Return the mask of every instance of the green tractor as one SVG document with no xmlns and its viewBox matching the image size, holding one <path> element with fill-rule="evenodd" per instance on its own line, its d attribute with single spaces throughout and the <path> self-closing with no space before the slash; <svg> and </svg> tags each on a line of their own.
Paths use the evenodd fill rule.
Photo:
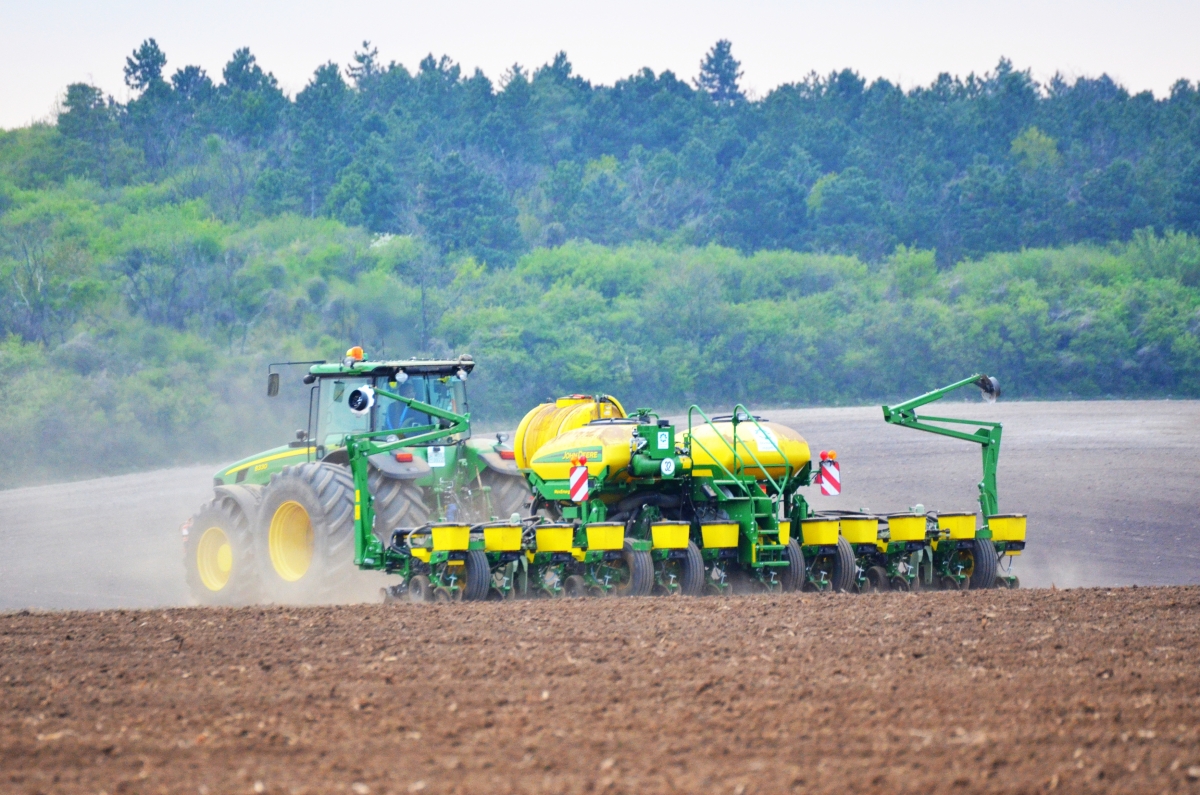
<svg viewBox="0 0 1200 795">
<path fill-rule="evenodd" d="M 404 595 L 415 600 L 485 598 L 491 580 L 481 541 L 471 541 L 463 532 L 469 526 L 512 517 L 526 507 L 531 494 L 503 434 L 483 439 L 471 438 L 465 382 L 476 364 L 469 355 L 447 360 L 366 361 L 357 346 L 339 363 L 313 362 L 283 363 L 310 365 L 302 382 L 309 387 L 308 422 L 292 442 L 224 466 L 214 477 L 214 496 L 183 526 L 187 583 L 192 597 L 201 604 L 242 604 L 263 600 L 294 603 L 331 601 L 360 593 L 364 582 L 357 570 L 375 570 L 400 575 L 399 584 L 384 590 L 385 598 Z M 268 370 L 268 396 L 279 394 L 281 364 Z M 428 552 L 434 534 L 451 539 L 451 551 Z"/>
</svg>

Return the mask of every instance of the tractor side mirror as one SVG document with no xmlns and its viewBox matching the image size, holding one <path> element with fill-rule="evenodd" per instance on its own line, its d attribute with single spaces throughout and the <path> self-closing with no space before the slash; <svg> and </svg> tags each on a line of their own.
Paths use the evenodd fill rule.
<svg viewBox="0 0 1200 795">
<path fill-rule="evenodd" d="M 278 395 L 280 386 L 280 374 L 272 371 L 268 376 L 267 393 L 268 397 L 274 397 Z"/>
</svg>

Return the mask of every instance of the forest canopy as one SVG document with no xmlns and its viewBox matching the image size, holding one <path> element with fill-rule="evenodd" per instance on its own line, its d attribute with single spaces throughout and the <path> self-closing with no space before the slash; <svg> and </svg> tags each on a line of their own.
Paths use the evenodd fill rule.
<svg viewBox="0 0 1200 795">
<path fill-rule="evenodd" d="M 355 342 L 377 357 L 472 352 L 480 361 L 472 409 L 485 423 L 504 424 L 549 394 L 609 390 L 635 406 L 847 404 L 906 395 L 980 369 L 998 374 L 1014 397 L 1200 396 L 1200 86 L 1180 80 L 1166 97 L 1130 93 L 1107 77 L 1037 82 L 1005 60 L 987 75 L 949 76 L 910 90 L 843 71 L 777 87 L 759 99 L 745 95 L 731 44 L 718 41 L 693 82 L 647 69 L 607 87 L 577 76 L 565 54 L 533 70 L 515 64 L 498 83 L 431 55 L 411 71 L 364 45 L 349 65 L 323 64 L 293 98 L 246 48 L 235 52 L 218 77 L 192 65 L 174 68 L 152 39 L 126 59 L 127 103 L 82 83 L 68 86 L 57 120 L 0 134 L 0 484 L 227 456 L 281 441 L 297 412 L 261 398 L 263 364 L 283 358 L 332 358 Z"/>
</svg>

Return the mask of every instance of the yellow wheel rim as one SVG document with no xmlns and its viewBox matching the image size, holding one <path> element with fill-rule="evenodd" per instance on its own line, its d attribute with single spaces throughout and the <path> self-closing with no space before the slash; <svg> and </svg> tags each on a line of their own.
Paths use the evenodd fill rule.
<svg viewBox="0 0 1200 795">
<path fill-rule="evenodd" d="M 311 564 L 313 553 L 313 533 L 310 518 L 304 507 L 295 501 L 289 501 L 280 505 L 271 519 L 268 539 L 270 556 L 275 572 L 285 581 L 296 581 L 303 577 Z"/>
<path fill-rule="evenodd" d="M 219 527 L 213 526 L 203 532 L 197 548 L 197 568 L 201 581 L 206 588 L 214 592 L 222 590 L 229 582 L 233 560 L 232 549 L 227 534 Z"/>
</svg>

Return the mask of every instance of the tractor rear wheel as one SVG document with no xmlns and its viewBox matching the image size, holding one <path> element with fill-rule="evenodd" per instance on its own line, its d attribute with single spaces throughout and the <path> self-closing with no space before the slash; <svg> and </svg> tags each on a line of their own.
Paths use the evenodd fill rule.
<svg viewBox="0 0 1200 795">
<path fill-rule="evenodd" d="M 653 562 L 648 551 L 634 549 L 631 540 L 625 539 L 622 559 L 611 562 L 614 568 L 624 569 L 622 579 L 613 589 L 613 594 L 617 596 L 645 596 L 650 594 L 654 584 L 654 575 Z"/>
<path fill-rule="evenodd" d="M 507 521 L 514 513 L 522 514 L 529 503 L 531 492 L 527 482 L 521 474 L 507 475 L 486 468 L 478 475 L 482 484 L 490 488 L 489 499 L 492 513 L 498 520 Z M 489 520 L 490 516 L 483 516 L 480 520 Z"/>
<path fill-rule="evenodd" d="M 802 550 L 795 539 L 790 539 L 784 551 L 785 556 L 788 561 L 789 565 L 782 577 L 782 591 L 788 592 L 801 590 L 806 578 L 806 568 Z"/>
<path fill-rule="evenodd" d="M 378 470 L 372 467 L 369 472 L 369 483 L 375 514 L 375 532 L 380 541 L 386 546 L 390 543 L 392 531 L 399 528 L 417 528 L 429 522 L 429 511 L 424 501 L 422 490 L 408 481 L 388 477 Z"/>
<path fill-rule="evenodd" d="M 839 536 L 832 569 L 832 590 L 836 592 L 849 592 L 853 590 L 856 578 L 857 568 L 853 550 L 848 541 L 843 537 Z"/>
<path fill-rule="evenodd" d="M 326 463 L 305 463 L 287 468 L 273 475 L 265 490 L 259 514 L 256 552 L 268 598 L 287 603 L 316 603 L 333 601 L 352 584 L 355 567 L 354 483 L 347 467 Z"/>
<path fill-rule="evenodd" d="M 974 560 L 974 568 L 970 578 L 970 589 L 985 589 L 993 587 L 996 579 L 998 564 L 998 558 L 995 547 L 991 539 L 977 538 L 974 542 L 973 554 Z"/>
<path fill-rule="evenodd" d="M 188 588 L 192 598 L 202 605 L 235 605 L 253 603 L 260 597 L 261 581 L 255 558 L 255 548 L 250 522 L 232 496 L 218 494 L 213 500 L 205 504 L 191 520 L 185 545 L 184 563 Z"/>
</svg>

